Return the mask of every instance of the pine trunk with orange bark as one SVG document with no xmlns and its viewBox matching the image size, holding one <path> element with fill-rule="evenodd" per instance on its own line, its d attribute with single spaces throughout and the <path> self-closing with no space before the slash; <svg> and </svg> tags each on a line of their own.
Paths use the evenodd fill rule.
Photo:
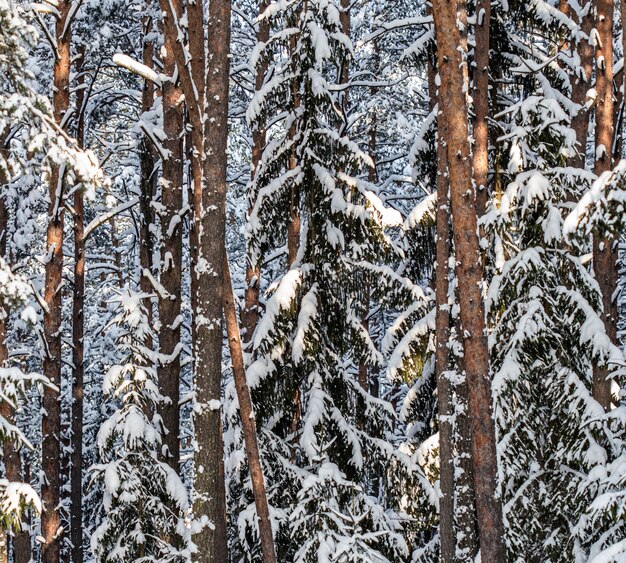
<svg viewBox="0 0 626 563">
<path fill-rule="evenodd" d="M 42 437 L 42 468 L 45 478 L 42 488 L 43 513 L 41 519 L 42 563 L 57 563 L 60 558 L 60 545 L 62 537 L 60 514 L 61 486 L 61 430 L 60 393 L 62 370 L 62 342 L 61 337 L 62 311 L 64 212 L 65 171 L 62 164 L 52 166 L 49 187 L 49 200 L 46 242 L 46 255 L 44 293 L 44 346 L 43 373 L 54 387 L 45 387 L 43 395 Z M 61 0 L 57 7 L 59 14 L 56 23 L 56 44 L 58 56 L 53 66 L 53 111 L 55 120 L 60 126 L 70 106 L 71 29 L 68 23 L 72 0 Z"/>
<path fill-rule="evenodd" d="M 612 169 L 612 150 L 614 130 L 613 75 L 613 16 L 614 4 L 613 0 L 596 0 L 596 20 L 595 24 L 599 41 L 596 47 L 596 84 L 595 173 L 599 175 Z M 603 309 L 602 317 L 607 335 L 614 344 L 617 339 L 617 309 L 614 297 L 617 286 L 617 252 L 612 240 L 594 237 L 593 246 L 593 262 L 595 275 L 602 295 Z M 611 407 L 611 383 L 608 366 L 594 366 L 593 381 L 593 396 L 607 412 Z"/>
<path fill-rule="evenodd" d="M 497 495 L 497 465 L 495 427 L 493 418 L 489 354 L 486 333 L 485 310 L 482 292 L 482 263 L 480 255 L 475 193 L 472 187 L 472 164 L 469 137 L 469 108 L 466 96 L 468 81 L 466 52 L 457 23 L 457 3 L 446 0 L 434 0 L 433 9 L 438 51 L 438 68 L 441 80 L 439 110 L 446 116 L 441 125 L 441 135 L 447 149 L 453 234 L 459 295 L 460 319 L 464 351 L 464 367 L 468 385 L 469 399 L 468 409 L 472 440 L 472 457 L 480 547 L 482 560 L 492 562 L 505 561 L 506 557 L 501 503 Z"/>
</svg>

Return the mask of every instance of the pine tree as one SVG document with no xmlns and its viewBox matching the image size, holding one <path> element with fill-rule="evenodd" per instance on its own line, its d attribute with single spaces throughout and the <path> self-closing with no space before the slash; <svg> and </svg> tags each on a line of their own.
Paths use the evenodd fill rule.
<svg viewBox="0 0 626 563">
<path fill-rule="evenodd" d="M 116 340 L 120 363 L 111 368 L 104 379 L 103 392 L 115 406 L 115 410 L 99 431 L 98 440 L 101 462 L 94 469 L 94 479 L 103 481 L 105 489 L 103 508 L 104 520 L 91 537 L 92 549 L 99 562 L 147 561 L 180 562 L 191 560 L 190 531 L 184 520 L 189 510 L 188 493 L 177 474 L 170 466 L 158 460 L 162 439 L 158 419 L 153 413 L 164 399 L 159 390 L 154 366 L 158 360 L 157 354 L 145 345 L 153 336 L 143 300 L 149 296 L 127 290 L 116 299 L 120 311 L 110 329 L 117 331 Z"/>
</svg>

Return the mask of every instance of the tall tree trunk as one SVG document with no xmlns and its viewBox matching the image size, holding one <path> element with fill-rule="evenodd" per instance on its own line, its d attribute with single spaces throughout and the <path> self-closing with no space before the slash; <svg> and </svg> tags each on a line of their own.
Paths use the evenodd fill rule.
<svg viewBox="0 0 626 563">
<path fill-rule="evenodd" d="M 176 78 L 177 70 L 176 59 L 172 42 L 175 38 L 166 33 L 162 51 L 164 68 L 163 73 L 169 78 L 164 81 L 162 99 L 165 140 L 164 144 L 167 154 L 162 163 L 161 194 L 162 211 L 160 215 L 161 225 L 161 240 L 160 281 L 164 294 L 160 294 L 158 299 L 159 321 L 159 349 L 161 356 L 157 370 L 160 390 L 166 401 L 158 407 L 164 428 L 164 458 L 177 472 L 180 458 L 179 435 L 180 413 L 179 409 L 180 393 L 180 358 L 182 259 L 182 219 L 181 215 L 183 199 L 183 95 Z M 179 17 L 183 14 L 181 0 L 172 0 L 171 4 Z"/>
<path fill-rule="evenodd" d="M 257 438 L 256 422 L 249 388 L 247 382 L 241 341 L 228 259 L 225 251 L 224 256 L 224 309 L 231 359 L 241 418 L 248 463 L 258 520 L 259 532 L 264 563 L 276 563 L 276 558 L 267 497 Z"/>
<path fill-rule="evenodd" d="M 453 427 L 452 423 L 454 411 L 451 382 L 446 373 L 450 369 L 449 360 L 450 314 L 449 295 L 450 222 L 446 154 L 442 141 L 437 141 L 437 201 L 436 224 L 437 237 L 436 244 L 436 258 L 435 287 L 437 307 L 436 322 L 436 368 L 439 436 L 440 476 L 439 527 L 442 563 L 451 563 L 455 561 L 456 545 L 456 538 L 454 522 L 454 480 Z"/>
<path fill-rule="evenodd" d="M 221 562 L 227 560 L 225 493 L 223 447 L 221 425 L 221 384 L 223 288 L 225 240 L 225 214 L 228 126 L 229 68 L 231 0 L 213 0 L 209 3 L 207 57 L 206 116 L 207 129 L 204 136 L 204 178 L 206 183 L 203 187 L 197 220 L 199 257 L 193 274 L 197 276 L 197 309 L 194 320 L 196 333 L 195 354 L 196 398 L 199 407 L 194 414 L 194 426 L 199 433 L 196 457 L 196 500 L 194 508 L 196 515 L 206 515 L 213 524 L 212 528 L 207 527 L 195 538 L 202 561 Z"/>
<path fill-rule="evenodd" d="M 482 271 L 478 232 L 475 195 L 472 189 L 472 170 L 469 137 L 468 103 L 466 97 L 468 80 L 466 57 L 457 23 L 456 3 L 440 0 L 432 0 L 438 50 L 438 67 L 441 80 L 440 97 L 440 110 L 444 115 L 442 136 L 447 148 L 453 231 L 456 255 L 456 271 L 458 282 L 461 327 L 464 347 L 464 360 L 469 393 L 469 416 L 472 434 L 472 452 L 481 557 L 483 561 L 497 562 L 506 560 L 501 503 L 497 494 L 497 465 L 495 427 L 492 414 L 491 383 L 482 286 Z"/>
<path fill-rule="evenodd" d="M 191 126 L 191 131 L 189 135 L 191 158 L 191 170 L 192 184 L 190 192 L 190 204 L 193 210 L 190 224 L 189 237 L 191 273 L 190 285 L 191 309 L 194 315 L 197 310 L 198 282 L 198 276 L 194 274 L 195 265 L 198 264 L 198 224 L 201 211 L 202 191 L 204 183 L 204 177 L 203 164 L 204 160 L 203 133 L 203 124 L 196 114 L 192 105 L 193 98 L 189 98 L 190 93 L 186 91 L 187 107 L 187 116 Z M 204 9 L 203 2 L 196 1 L 192 3 L 187 2 L 189 47 L 191 59 L 189 64 L 190 76 L 201 111 L 205 110 L 206 62 L 204 27 Z M 196 343 L 196 325 L 192 321 L 192 342 Z M 182 64 L 180 50 L 177 54 L 178 64 Z"/>
<path fill-rule="evenodd" d="M 251 257 L 247 257 L 245 303 L 241 316 L 244 345 L 247 349 L 250 345 L 260 316 L 259 305 L 261 270 L 259 266 L 251 263 Z M 252 135 L 253 143 L 252 147 L 251 180 L 253 180 L 258 170 L 266 143 L 266 129 L 262 126 L 253 128 Z M 270 32 L 269 20 L 264 18 L 259 21 L 256 37 L 258 44 L 265 43 L 269 40 Z M 269 64 L 264 60 L 257 66 L 255 78 L 255 91 L 259 92 L 264 84 Z M 258 6 L 259 16 L 263 13 L 269 4 L 268 0 L 260 0 Z M 251 197 L 248 203 L 249 214 L 253 208 L 255 202 Z"/>
<path fill-rule="evenodd" d="M 71 505 L 70 520 L 71 558 L 73 563 L 83 563 L 82 489 L 83 425 L 84 363 L 84 312 L 85 290 L 85 244 L 84 237 L 85 223 L 83 190 L 77 189 L 74 193 L 73 209 L 74 231 L 74 278 L 72 312 L 72 372 L 73 378 L 72 389 L 71 450 L 70 495 Z M 80 147 L 84 149 L 85 139 L 85 107 L 86 99 L 84 66 L 85 48 L 80 46 L 77 70 L 79 74 L 76 104 L 78 119 L 76 130 L 77 141 Z"/>
<path fill-rule="evenodd" d="M 589 110 L 586 106 L 589 91 L 591 87 L 591 81 L 593 70 L 593 48 L 588 39 L 582 39 L 578 45 L 569 45 L 572 51 L 576 50 L 580 58 L 580 63 L 578 67 L 582 73 L 572 77 L 572 101 L 580 108 L 572 117 L 572 127 L 575 132 L 578 145 L 578 153 L 570 158 L 572 166 L 585 169 L 586 163 L 586 155 L 589 124 Z M 589 37 L 593 28 L 593 12 L 590 5 L 592 0 L 582 7 L 583 16 L 573 19 L 579 23 L 583 32 Z M 571 8 L 568 0 L 562 0 L 560 7 L 561 11 L 572 18 Z"/>
<path fill-rule="evenodd" d="M 141 182 L 140 209 L 140 237 L 139 258 L 141 271 L 140 276 L 140 288 L 142 293 L 149 294 L 153 291 L 149 277 L 144 272 L 153 270 L 153 258 L 154 242 L 150 227 L 153 222 L 153 212 L 151 204 L 154 196 L 155 188 L 155 161 L 153 148 L 146 134 L 141 138 L 140 165 Z M 149 37 L 153 29 L 153 18 L 148 14 L 143 17 L 143 42 L 142 63 L 149 68 L 154 68 L 154 43 Z M 152 81 L 144 80 L 142 92 L 142 101 L 141 108 L 143 113 L 150 111 L 154 103 L 155 87 Z M 152 0 L 145 0 L 145 11 L 150 12 Z M 151 303 L 148 307 L 148 316 L 152 325 L 152 308 Z M 146 344 L 151 348 L 153 344 L 151 341 Z"/>
<path fill-rule="evenodd" d="M 489 106 L 489 68 L 491 0 L 477 0 L 476 5 L 477 20 L 475 30 L 475 44 L 474 55 L 475 68 L 473 79 L 473 91 L 472 95 L 474 107 L 474 117 L 473 128 L 474 146 L 473 159 L 477 212 L 479 217 L 485 213 L 489 197 L 488 184 L 489 162 L 489 130 L 488 126 Z"/>
<path fill-rule="evenodd" d="M 61 531 L 60 524 L 60 498 L 61 450 L 60 445 L 61 425 L 60 398 L 62 355 L 61 329 L 62 323 L 62 289 L 64 210 L 63 202 L 64 192 L 64 165 L 54 165 L 50 176 L 46 252 L 44 299 L 46 307 L 44 311 L 44 336 L 45 348 L 43 364 L 43 373 L 56 388 L 45 387 L 43 395 L 42 440 L 42 467 L 45 478 L 42 487 L 42 497 L 44 508 L 41 520 L 41 532 L 44 542 L 42 546 L 42 563 L 58 563 L 60 556 Z M 71 33 L 70 25 L 66 27 L 72 2 L 68 0 L 60 0 L 57 6 L 59 16 L 56 22 L 56 39 L 58 55 L 53 67 L 53 111 L 56 122 L 61 125 L 70 103 Z"/>
<path fill-rule="evenodd" d="M 595 173 L 599 175 L 611 169 L 612 163 L 611 157 L 614 127 L 613 96 L 613 16 L 614 4 L 613 0 L 596 0 L 596 28 L 599 40 L 596 49 L 596 119 L 595 142 L 596 150 Z M 593 261 L 596 278 L 602 295 L 603 311 L 602 317 L 608 337 L 615 343 L 617 335 L 617 308 L 613 298 L 617 285 L 617 253 L 611 240 L 594 237 L 593 246 Z M 607 412 L 611 407 L 611 382 L 608 368 L 595 366 L 593 377 L 593 396 Z"/>
</svg>

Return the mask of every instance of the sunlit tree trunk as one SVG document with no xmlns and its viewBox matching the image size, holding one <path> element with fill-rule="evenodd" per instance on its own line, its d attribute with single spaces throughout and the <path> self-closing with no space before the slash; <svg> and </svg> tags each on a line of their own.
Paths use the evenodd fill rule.
<svg viewBox="0 0 626 563">
<path fill-rule="evenodd" d="M 42 488 L 44 510 L 41 518 L 42 558 L 43 563 L 55 563 L 59 562 L 61 537 L 59 505 L 61 498 L 61 449 L 60 445 L 61 428 L 60 397 L 62 358 L 61 324 L 62 320 L 62 309 L 64 206 L 65 171 L 63 164 L 53 166 L 50 177 L 46 248 L 44 299 L 45 303 L 44 318 L 44 349 L 43 372 L 54 387 L 45 387 L 43 395 L 42 440 L 42 467 L 45 478 Z M 57 6 L 59 16 L 56 21 L 56 40 L 58 57 L 55 61 L 53 71 L 53 111 L 56 122 L 61 125 L 70 105 L 71 29 L 67 24 L 72 2 L 68 0 L 60 0 Z"/>
<path fill-rule="evenodd" d="M 258 444 L 255 417 L 249 388 L 247 384 L 243 352 L 228 260 L 224 252 L 224 308 L 231 359 L 241 418 L 248 464 L 258 520 L 260 540 L 264 563 L 276 563 L 276 557 L 269 511 L 269 506 L 266 491 Z"/>
<path fill-rule="evenodd" d="M 482 267 L 480 254 L 475 196 L 472 186 L 472 166 L 469 136 L 469 108 L 466 96 L 468 79 L 466 54 L 457 25 L 457 3 L 444 0 L 433 0 L 433 9 L 438 51 L 438 68 L 441 80 L 440 95 L 440 110 L 445 116 L 441 127 L 442 137 L 447 149 L 453 234 L 459 295 L 461 329 L 464 347 L 464 365 L 469 394 L 469 417 L 472 434 L 472 455 L 481 557 L 483 561 L 498 562 L 506 559 L 501 503 L 497 494 L 497 466 L 495 428 L 492 412 L 491 383 L 482 286 Z"/>
<path fill-rule="evenodd" d="M 596 0 L 596 20 L 595 25 L 599 40 L 596 49 L 596 84 L 595 173 L 599 175 L 611 169 L 612 165 L 611 157 L 614 131 L 613 76 L 613 16 L 614 4 L 613 0 Z M 617 251 L 611 240 L 594 237 L 593 246 L 593 260 L 595 275 L 602 295 L 603 309 L 602 319 L 611 342 L 616 343 L 617 333 L 617 309 L 614 296 L 617 285 Z M 595 365 L 593 379 L 593 396 L 607 412 L 611 407 L 611 384 L 608 367 Z"/>
<path fill-rule="evenodd" d="M 473 90 L 472 94 L 474 114 L 473 129 L 474 146 L 473 151 L 473 163 L 477 211 L 480 218 L 485 212 L 489 196 L 488 185 L 489 163 L 489 129 L 488 125 L 489 109 L 489 63 L 490 39 L 491 0 L 476 0 L 476 14 L 474 60 L 475 66 L 473 76 Z"/>
</svg>

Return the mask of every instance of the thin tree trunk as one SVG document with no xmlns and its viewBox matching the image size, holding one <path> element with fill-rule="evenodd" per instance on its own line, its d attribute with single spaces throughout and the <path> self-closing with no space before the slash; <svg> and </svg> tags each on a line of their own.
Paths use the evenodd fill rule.
<svg viewBox="0 0 626 563">
<path fill-rule="evenodd" d="M 488 186 L 489 160 L 489 130 L 488 126 L 489 106 L 489 68 L 491 0 L 477 0 L 476 7 L 477 20 L 475 28 L 475 69 L 473 79 L 473 91 L 472 95 L 475 115 L 473 125 L 474 149 L 473 155 L 474 175 L 476 190 L 476 202 L 478 217 L 484 215 L 489 197 Z"/>
<path fill-rule="evenodd" d="M 442 134 L 447 150 L 450 186 L 453 232 L 456 255 L 456 270 L 459 292 L 460 317 L 464 348 L 464 360 L 469 393 L 469 416 L 472 433 L 472 452 L 481 557 L 484 562 L 498 562 L 506 560 L 501 503 L 497 494 L 497 465 L 495 428 L 492 413 L 489 355 L 486 334 L 485 311 L 482 293 L 482 269 L 479 245 L 475 195 L 471 189 L 472 181 L 471 153 L 469 140 L 468 105 L 466 97 L 468 80 L 466 59 L 457 23 L 456 4 L 441 0 L 432 0 L 438 50 L 438 68 L 441 79 L 440 98 L 440 110 L 444 115 Z"/>
<path fill-rule="evenodd" d="M 74 194 L 73 209 L 74 231 L 74 278 L 72 312 L 72 345 L 73 381 L 72 385 L 71 454 L 70 486 L 71 488 L 70 537 L 72 545 L 71 556 L 73 563 L 83 563 L 83 555 L 82 494 L 83 432 L 84 355 L 84 312 L 85 290 L 85 244 L 84 237 L 85 223 L 83 190 L 77 189 Z M 77 138 L 80 148 L 84 148 L 85 138 L 85 76 L 83 72 L 85 49 L 82 45 L 79 49 L 78 71 L 79 75 L 76 105 L 78 115 Z"/>
<path fill-rule="evenodd" d="M 151 205 L 155 190 L 154 182 L 155 170 L 154 150 L 148 137 L 144 135 L 141 141 L 140 164 L 141 184 L 140 209 L 140 239 L 139 258 L 141 271 L 140 276 L 140 288 L 142 293 L 149 294 L 153 291 L 150 280 L 144 272 L 153 270 L 153 256 L 154 242 L 150 227 L 153 222 L 153 211 Z M 142 62 L 149 68 L 153 68 L 154 44 L 148 37 L 152 33 L 153 25 L 152 17 L 144 15 L 143 28 L 143 45 Z M 142 113 L 150 111 L 153 105 L 155 93 L 155 86 L 150 80 L 144 80 L 142 92 Z M 148 308 L 148 317 L 152 325 L 152 304 Z M 151 4 L 151 0 L 145 0 L 145 10 L 149 11 Z M 151 341 L 146 344 L 151 348 L 153 344 Z"/>
<path fill-rule="evenodd" d="M 194 426 L 198 433 L 196 459 L 196 495 L 194 510 L 197 515 L 206 515 L 213 524 L 213 528 L 205 527 L 195 540 L 202 561 L 221 562 L 227 559 L 225 491 L 223 449 L 221 426 L 221 377 L 223 288 L 225 241 L 225 212 L 228 128 L 229 63 L 231 0 L 212 0 L 209 5 L 208 22 L 206 105 L 207 110 L 204 140 L 204 185 L 197 219 L 198 237 L 198 259 L 194 273 L 197 277 L 197 309 L 194 320 L 196 333 L 195 354 L 196 398 L 199 407 L 194 415 Z"/>
<path fill-rule="evenodd" d="M 189 235 L 191 274 L 190 284 L 191 308 L 194 315 L 197 310 L 198 277 L 194 272 L 195 266 L 198 262 L 198 221 L 201 211 L 202 192 L 204 180 L 203 164 L 204 160 L 203 133 L 203 126 L 200 119 L 194 119 L 194 108 L 187 103 L 187 116 L 192 128 L 189 137 L 190 142 L 192 186 L 190 192 L 190 204 L 193 210 L 191 217 Z M 189 65 L 191 77 L 198 101 L 204 112 L 204 107 L 206 80 L 205 76 L 206 66 L 204 27 L 204 11 L 203 2 L 196 1 L 192 3 L 187 3 L 188 21 L 189 51 L 191 58 Z M 196 343 L 196 325 L 192 321 L 192 342 Z M 189 91 L 185 95 L 189 103 L 194 101 L 189 98 Z M 180 59 L 180 51 L 176 58 Z"/>
<path fill-rule="evenodd" d="M 591 79 L 593 71 L 593 49 L 588 40 L 582 39 L 577 46 L 572 44 L 569 49 L 577 51 L 581 61 L 578 66 L 582 71 L 582 75 L 573 76 L 572 89 L 572 101 L 580 108 L 572 118 L 572 128 L 575 132 L 578 145 L 578 153 L 572 156 L 570 160 L 572 166 L 585 169 L 586 165 L 586 156 L 590 113 L 586 105 L 589 91 L 591 87 Z M 589 38 L 593 28 L 593 14 L 591 8 L 578 20 L 582 30 Z M 568 0 L 562 0 L 560 8 L 567 16 L 572 16 Z"/>
<path fill-rule="evenodd" d="M 455 558 L 459 563 L 464 562 L 471 563 L 475 561 L 479 548 L 479 541 L 477 533 L 476 502 L 475 498 L 474 471 L 472 457 L 472 432 L 469 414 L 469 387 L 464 365 L 464 357 L 457 357 L 458 371 L 462 376 L 454 387 L 455 403 L 454 408 L 455 412 L 454 439 L 455 458 L 453 462 L 455 466 L 454 500 L 455 506 L 455 532 L 457 539 Z M 457 4 L 460 38 L 462 48 L 466 51 L 468 46 L 467 37 L 468 21 L 467 0 L 458 0 Z M 486 188 L 476 195 L 477 199 L 483 197 L 482 206 L 477 205 L 477 215 L 485 211 L 488 194 Z M 483 169 L 485 183 L 488 175 L 488 153 L 486 152 L 486 163 Z M 457 334 L 462 334 L 458 317 L 454 322 Z M 481 257 L 481 266 L 484 272 L 485 257 Z M 489 151 L 487 146 L 483 145 L 484 151 Z M 458 288 L 455 297 L 458 302 Z M 445 116 L 441 114 L 440 119 L 444 120 Z"/>
<path fill-rule="evenodd" d="M 439 526 L 442 563 L 451 563 L 455 561 L 456 541 L 454 522 L 454 484 L 453 426 L 452 419 L 454 412 L 451 382 L 446 373 L 450 369 L 448 344 L 450 335 L 449 277 L 448 270 L 449 266 L 450 248 L 449 204 L 446 157 L 445 148 L 439 139 L 437 145 L 437 171 L 436 256 L 435 289 L 437 305 L 436 324 L 436 368 L 439 436 L 440 476 Z"/>
<path fill-rule="evenodd" d="M 442 563 L 453 563 L 456 559 L 456 533 L 454 520 L 455 500 L 454 434 L 453 419 L 454 409 L 452 384 L 446 373 L 450 368 L 449 347 L 451 314 L 449 303 L 449 267 L 451 234 L 450 229 L 449 189 L 446 151 L 441 136 L 442 127 L 438 125 L 437 138 L 437 170 L 436 253 L 435 282 L 436 310 L 436 343 L 435 364 L 437 388 L 440 470 L 439 528 L 440 544 L 440 559 Z M 438 100 L 438 89 L 436 81 L 436 52 L 429 53 L 428 78 L 431 112 Z M 442 124 L 444 117 L 440 112 L 438 122 Z"/>
<path fill-rule="evenodd" d="M 255 416 L 249 388 L 247 384 L 242 345 L 227 255 L 224 252 L 224 308 L 229 345 L 235 383 L 239 405 L 247 457 L 258 520 L 259 532 L 264 563 L 276 563 L 276 558 L 268 502 L 258 444 Z"/>
<path fill-rule="evenodd" d="M 614 4 L 613 0 L 596 0 L 596 28 L 599 40 L 596 49 L 596 117 L 595 142 L 596 150 L 595 173 L 599 175 L 611 169 L 612 163 L 611 157 L 614 127 L 613 98 L 613 16 Z M 617 285 L 617 253 L 610 239 L 601 240 L 594 236 L 593 247 L 593 261 L 596 278 L 602 295 L 603 307 L 602 317 L 608 337 L 615 344 L 617 333 L 617 313 L 616 304 L 613 298 Z M 593 396 L 607 412 L 611 407 L 611 381 L 609 377 L 609 368 L 594 366 L 593 383 Z"/>
<path fill-rule="evenodd" d="M 43 395 L 42 440 L 42 467 L 45 477 L 42 487 L 42 497 L 44 508 L 41 520 L 41 532 L 44 542 L 42 546 L 42 563 L 58 563 L 60 556 L 61 531 L 60 526 L 60 494 L 61 456 L 60 439 L 61 431 L 60 398 L 62 354 L 61 337 L 62 309 L 62 289 L 64 209 L 63 205 L 64 179 L 64 166 L 54 165 L 50 176 L 48 217 L 46 247 L 47 255 L 45 271 L 44 299 L 46 306 L 44 313 L 44 336 L 45 348 L 43 364 L 43 373 L 56 388 L 45 387 Z M 56 24 L 56 37 L 58 56 L 53 69 L 53 110 L 56 123 L 61 124 L 70 104 L 71 32 L 70 27 L 66 25 L 72 4 L 71 0 L 61 0 L 57 6 L 59 14 Z"/>
<path fill-rule="evenodd" d="M 261 270 L 259 266 L 251 263 L 251 257 L 247 257 L 245 303 L 241 316 L 243 332 L 244 347 L 249 348 L 260 314 L 259 305 Z M 258 171 L 266 143 L 266 130 L 262 125 L 252 131 L 253 144 L 252 149 L 251 180 L 253 180 Z M 259 21 L 256 38 L 258 44 L 269 41 L 270 31 L 269 21 L 266 17 Z M 255 83 L 255 91 L 259 92 L 264 84 L 269 64 L 264 60 L 256 68 Z M 268 0 L 260 0 L 258 6 L 259 16 L 263 13 L 269 4 Z M 250 199 L 248 203 L 249 214 L 254 207 L 255 201 Z"/>
<path fill-rule="evenodd" d="M 180 395 L 180 358 L 182 259 L 182 219 L 181 214 L 183 199 L 183 96 L 179 85 L 174 81 L 177 74 L 176 59 L 172 42 L 177 39 L 165 33 L 163 51 L 164 74 L 169 78 L 164 81 L 162 99 L 165 140 L 164 145 L 168 155 L 162 162 L 161 195 L 162 212 L 160 216 L 161 224 L 161 238 L 160 283 L 165 293 L 158 296 L 159 321 L 159 349 L 161 357 L 157 370 L 160 390 L 166 401 L 158 406 L 165 432 L 163 442 L 165 447 L 164 458 L 174 470 L 178 471 L 180 456 L 179 437 L 180 415 L 179 407 Z M 172 0 L 171 4 L 179 16 L 183 15 L 180 0 Z"/>
</svg>

